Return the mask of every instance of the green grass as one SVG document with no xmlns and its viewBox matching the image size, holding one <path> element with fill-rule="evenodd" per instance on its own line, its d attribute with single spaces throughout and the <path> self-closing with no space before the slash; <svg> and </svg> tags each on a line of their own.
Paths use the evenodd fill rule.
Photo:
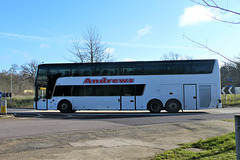
<svg viewBox="0 0 240 160">
<path fill-rule="evenodd" d="M 235 120 L 233 119 L 222 119 L 223 121 L 230 122 L 235 122 Z"/>
<path fill-rule="evenodd" d="M 7 100 L 7 107 L 10 108 L 33 108 L 34 102 L 34 96 L 30 95 L 17 95 L 19 96 L 14 96 L 10 99 L 9 97 Z"/>
<path fill-rule="evenodd" d="M 225 95 L 221 95 L 221 96 L 223 107 L 230 106 L 240 106 L 240 94 L 237 94 L 236 97 L 236 101 L 235 99 L 235 95 L 233 94 L 227 94 L 225 98 Z M 227 101 L 226 99 L 227 96 Z"/>
<path fill-rule="evenodd" d="M 234 132 L 225 135 L 211 138 L 204 140 L 200 140 L 197 142 L 193 143 L 181 144 L 183 145 L 179 148 L 174 149 L 170 150 L 158 155 L 154 158 L 152 159 L 157 160 L 167 160 L 165 159 L 172 160 L 190 160 L 194 159 L 199 160 L 235 160 L 236 158 L 236 147 L 235 138 L 235 134 Z M 196 152 L 188 149 L 193 149 L 192 148 L 196 149 L 200 149 Z"/>
</svg>

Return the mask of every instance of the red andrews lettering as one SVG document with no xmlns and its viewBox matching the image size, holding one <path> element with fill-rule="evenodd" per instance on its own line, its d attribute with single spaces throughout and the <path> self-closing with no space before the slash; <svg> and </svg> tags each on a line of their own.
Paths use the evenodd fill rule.
<svg viewBox="0 0 240 160">
<path fill-rule="evenodd" d="M 98 79 L 85 78 L 84 82 L 82 83 L 85 84 L 93 84 L 97 83 L 95 84 L 104 83 L 134 83 L 134 79 L 133 78 L 119 79 L 110 79 L 106 78 Z"/>
</svg>

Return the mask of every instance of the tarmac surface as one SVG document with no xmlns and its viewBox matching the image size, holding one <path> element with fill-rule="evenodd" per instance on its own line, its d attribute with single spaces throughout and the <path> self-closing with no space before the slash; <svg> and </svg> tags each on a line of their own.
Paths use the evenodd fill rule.
<svg viewBox="0 0 240 160">
<path fill-rule="evenodd" d="M 213 110 L 196 111 L 200 113 L 193 113 L 190 111 L 184 114 L 180 113 L 176 115 L 166 115 L 166 112 L 156 116 L 143 116 L 131 118 L 124 116 L 125 113 L 109 113 L 113 114 L 113 118 L 107 118 L 106 112 L 101 112 L 102 117 L 83 120 L 83 119 L 70 118 L 66 119 L 40 116 L 41 117 L 20 117 L 4 119 L 0 118 L 0 126 L 6 124 L 9 126 L 5 128 L 11 128 L 11 123 L 6 122 L 19 122 L 19 128 L 26 122 L 28 122 L 26 126 L 32 124 L 36 124 L 38 121 L 50 131 L 56 127 L 65 130 L 64 132 L 52 132 L 41 134 L 36 134 L 11 138 L 2 138 L 0 141 L 0 151 L 1 159 L 11 160 L 16 159 L 50 159 L 54 160 L 61 159 L 90 159 L 100 159 L 98 160 L 113 159 L 121 160 L 130 159 L 150 159 L 156 155 L 166 150 L 179 147 L 179 144 L 191 142 L 228 133 L 233 132 L 235 128 L 233 122 L 228 122 L 221 120 L 218 116 L 227 115 L 230 119 L 234 119 L 234 114 L 240 114 L 240 108 L 232 108 L 225 108 Z M 97 128 L 92 128 L 81 130 L 77 129 L 80 121 L 88 127 L 95 124 Z M 167 121 L 163 123 L 155 123 L 155 119 L 160 120 L 167 117 L 175 117 L 174 121 Z M 192 120 L 178 121 L 176 117 L 187 117 L 192 115 Z M 91 112 L 77 112 L 77 114 L 93 114 L 94 116 L 101 113 Z M 217 117 L 217 119 L 200 119 L 200 116 L 207 116 Z M 68 132 L 68 127 L 71 127 L 72 124 L 77 130 Z M 145 123 L 136 123 L 140 120 L 152 120 Z M 37 111 L 39 115 L 45 113 L 45 111 Z M 66 125 L 60 124 L 61 121 L 67 122 Z M 124 118 L 119 118 L 119 114 L 123 114 Z M 128 123 L 124 121 L 137 121 L 133 123 Z M 105 127 L 99 126 L 99 123 L 105 124 Z M 46 126 L 44 120 L 48 125 L 51 121 L 51 126 Z M 39 130 L 41 130 L 41 125 L 38 124 Z M 6 134 L 11 135 L 10 131 L 5 133 Z M 117 114 L 117 118 L 114 118 L 114 114 Z M 120 119 L 122 123 L 117 123 Z M 138 114 L 147 114 L 142 112 Z M 50 113 L 47 110 L 46 114 Z"/>
</svg>

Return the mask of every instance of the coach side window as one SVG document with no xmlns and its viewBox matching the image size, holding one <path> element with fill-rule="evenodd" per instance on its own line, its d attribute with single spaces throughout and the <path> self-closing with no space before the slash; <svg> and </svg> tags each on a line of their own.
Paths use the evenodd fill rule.
<svg viewBox="0 0 240 160">
<path fill-rule="evenodd" d="M 168 63 L 167 66 L 167 74 L 189 74 L 190 72 L 190 64 L 188 63 Z"/>
<path fill-rule="evenodd" d="M 95 66 L 89 65 L 83 65 L 77 66 L 73 65 L 72 68 L 72 75 L 75 76 L 94 76 L 96 72 L 95 71 Z"/>
<path fill-rule="evenodd" d="M 48 75 L 50 79 L 52 79 L 50 78 L 56 79 L 60 77 L 65 77 L 70 76 L 70 67 L 60 66 L 51 66 L 50 68 L 49 66 L 49 71 Z"/>
<path fill-rule="evenodd" d="M 135 86 L 133 85 L 123 85 L 122 88 L 122 94 L 120 95 L 125 96 L 134 96 L 135 94 Z"/>
<path fill-rule="evenodd" d="M 75 96 L 85 96 L 85 93 L 84 86 L 73 86 L 73 90 L 72 95 Z"/>
<path fill-rule="evenodd" d="M 117 64 L 110 64 L 112 63 L 108 64 L 96 65 L 96 76 L 106 76 L 119 75 L 119 65 Z"/>
<path fill-rule="evenodd" d="M 70 86 L 56 86 L 54 92 L 54 96 L 71 96 L 71 91 L 72 87 Z"/>
<path fill-rule="evenodd" d="M 144 74 L 147 75 L 152 75 L 165 74 L 166 72 L 166 64 L 152 63 L 147 63 L 145 64 L 144 65 Z"/>
<path fill-rule="evenodd" d="M 139 96 L 143 95 L 144 90 L 145 86 L 146 85 L 136 85 L 135 92 L 137 96 Z"/>
<path fill-rule="evenodd" d="M 191 73 L 194 74 L 198 74 L 211 73 L 213 69 L 214 62 L 199 62 L 197 63 L 192 63 L 191 66 Z"/>
<path fill-rule="evenodd" d="M 133 64 L 135 63 L 131 64 L 131 63 L 127 65 L 125 65 L 123 66 L 121 71 L 120 75 L 143 75 L 143 65 L 139 64 Z"/>
</svg>

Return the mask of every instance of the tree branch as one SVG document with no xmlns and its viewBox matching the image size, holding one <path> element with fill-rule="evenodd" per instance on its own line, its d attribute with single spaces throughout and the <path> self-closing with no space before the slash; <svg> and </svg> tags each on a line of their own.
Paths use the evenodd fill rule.
<svg viewBox="0 0 240 160">
<path fill-rule="evenodd" d="M 189 0 L 197 4 L 208 7 L 213 8 L 227 12 L 232 13 L 238 15 L 240 15 L 240 12 L 238 12 L 228 9 L 218 6 L 215 1 L 211 0 L 211 2 L 214 4 L 212 5 L 204 0 L 201 0 L 204 2 L 202 3 L 198 2 L 194 0 Z"/>
<path fill-rule="evenodd" d="M 202 44 L 191 39 L 185 35 L 183 35 L 183 37 L 192 42 L 193 43 L 194 43 L 203 48 L 208 50 L 208 51 L 216 54 L 231 62 L 235 64 L 239 64 L 239 63 L 228 58 L 222 54 L 209 48 L 208 46 L 207 48 L 207 45 Z"/>
<path fill-rule="evenodd" d="M 234 22 L 223 20 L 217 18 L 212 16 L 213 19 L 220 22 L 232 24 L 240 24 L 240 20 L 239 22 Z"/>
</svg>

